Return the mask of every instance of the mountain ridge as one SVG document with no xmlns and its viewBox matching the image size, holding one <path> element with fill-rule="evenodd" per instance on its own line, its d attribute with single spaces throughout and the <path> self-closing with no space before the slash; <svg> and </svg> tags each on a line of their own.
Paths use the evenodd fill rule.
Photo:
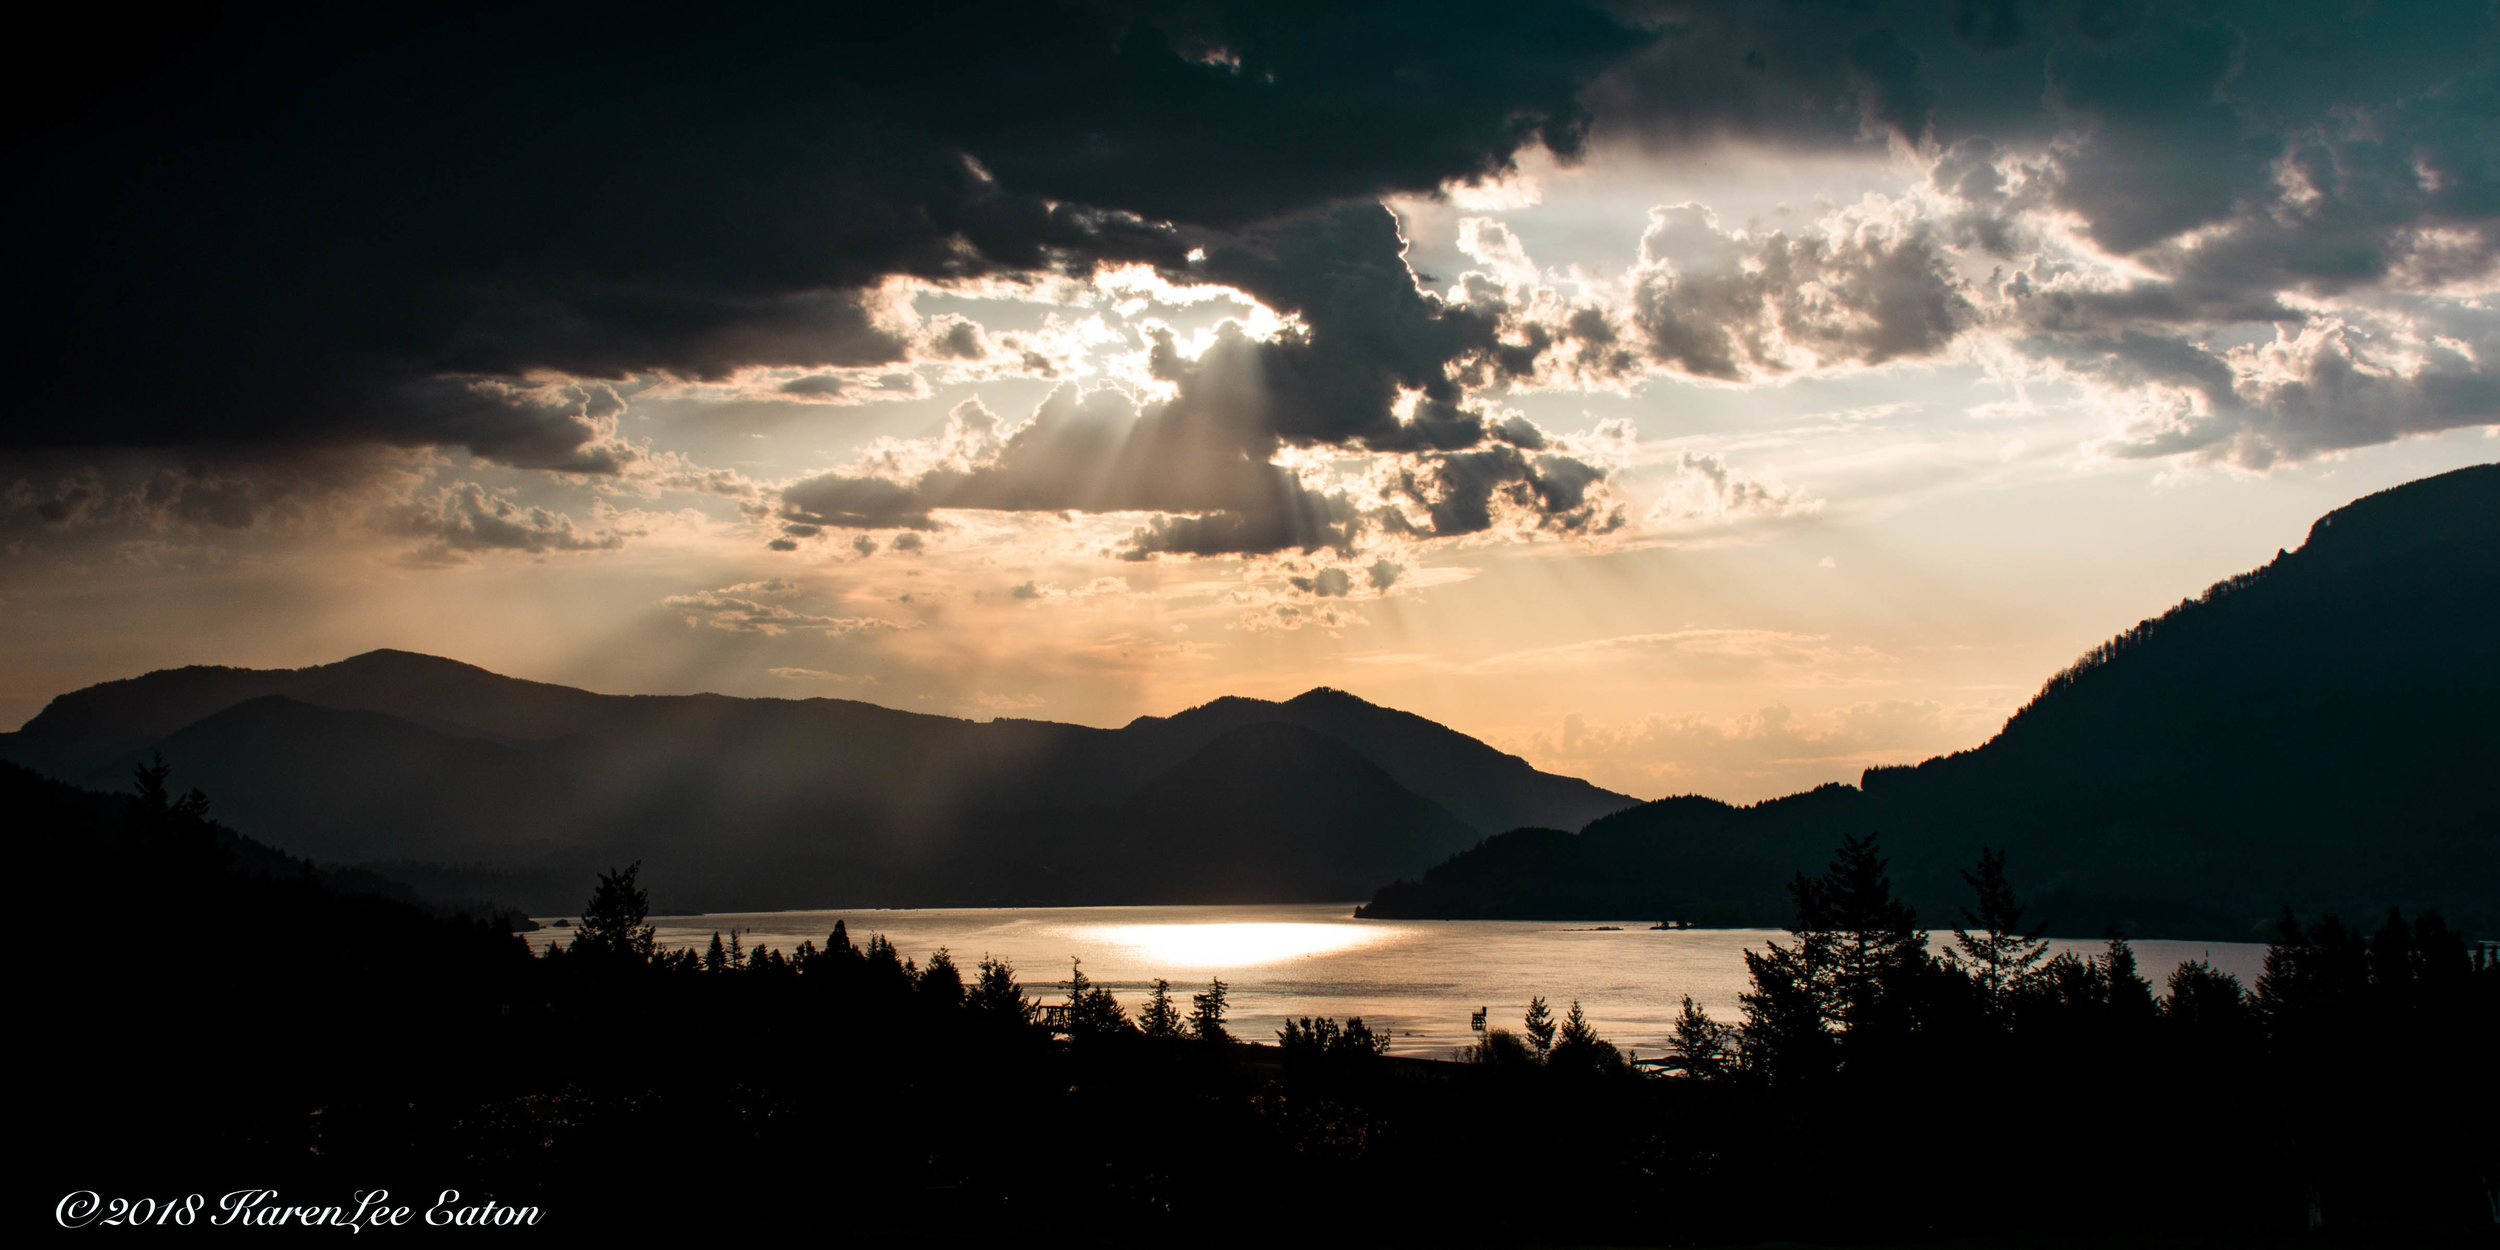
<svg viewBox="0 0 2500 1250">
<path fill-rule="evenodd" d="M 1364 914 L 1385 917 L 1684 918 L 1724 924 L 1779 924 L 1790 914 L 1783 886 L 1793 873 L 1817 871 L 1843 835 L 1880 833 L 1903 891 L 1932 922 L 1949 922 L 1965 898 L 1959 874 L 1986 844 L 2009 853 L 2009 870 L 2059 932 L 2090 934 L 2112 924 L 2140 935 L 2246 938 L 2282 908 L 2374 914 L 2391 905 L 2434 906 L 2465 922 L 2500 928 L 2500 800 L 2484 782 L 2500 740 L 2500 464 L 2455 471 L 2361 498 L 2318 519 L 2304 544 L 2115 636 L 2051 678 L 1984 744 L 1912 765 L 1868 768 L 1855 788 L 1838 783 L 1740 808 L 1687 797 L 1649 803 L 1593 821 L 1575 835 L 1505 834 L 1377 892 Z"/>
<path fill-rule="evenodd" d="M 1339 745 L 1290 755 L 1326 776 L 1276 776 L 1245 791 L 1270 807 L 1277 826 L 1266 834 L 1221 811 L 1198 818 L 1289 850 L 1305 830 L 1337 830 L 1334 851 L 1299 848 L 1300 876 L 1270 883 L 1294 899 L 1348 898 L 1528 817 L 1580 824 L 1635 800 L 1549 773 L 1439 724 L 1324 688 L 1280 703 L 1232 696 L 1113 729 L 1012 718 L 978 722 L 846 700 L 602 694 L 506 676 L 456 660 L 382 648 L 326 664 L 271 671 L 197 665 L 103 683 L 60 696 L 0 744 L 0 755 L 78 783 L 114 787 L 135 762 L 161 751 L 241 824 L 294 853 L 334 862 L 481 863 L 509 882 L 512 868 L 543 869 L 548 884 L 532 904 L 567 905 L 576 878 L 603 859 L 649 858 L 652 881 L 708 906 L 1072 901 L 1145 902 L 1204 896 L 1208 857 L 1143 856 L 1168 868 L 1163 879 L 1113 863 L 1114 849 L 1142 837 L 1134 804 L 1165 778 L 1253 726 L 1284 724 Z M 1356 828 L 1338 808 L 1388 813 L 1388 830 Z M 1191 821 L 1167 802 L 1159 819 L 1176 831 Z"/>
</svg>

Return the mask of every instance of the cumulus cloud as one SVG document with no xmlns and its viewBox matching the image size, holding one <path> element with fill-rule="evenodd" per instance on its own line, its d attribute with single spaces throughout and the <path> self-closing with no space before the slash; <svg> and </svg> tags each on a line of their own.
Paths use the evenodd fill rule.
<svg viewBox="0 0 2500 1250">
<path fill-rule="evenodd" d="M 1814 233 L 1723 231 L 1710 209 L 1689 203 L 1652 209 L 1642 244 L 1642 263 L 1632 276 L 1632 319 L 1653 359 L 1679 372 L 1724 381 L 1747 381 L 1831 365 L 1870 365 L 1936 356 L 1978 317 L 1929 224 L 1914 212 L 1880 201 L 1845 212 Z"/>
<path fill-rule="evenodd" d="M 1365 618 L 1354 608 L 1330 601 L 1299 602 L 1268 601 L 1247 607 L 1228 627 L 1248 633 L 1286 632 L 1309 628 L 1332 634 L 1365 623 Z"/>
<path fill-rule="evenodd" d="M 1351 573 L 1341 567 L 1324 568 L 1309 577 L 1296 576 L 1288 579 L 1290 585 L 1294 588 L 1317 597 L 1325 598 L 1332 597 L 1342 598 L 1349 594 L 1354 585 Z"/>
<path fill-rule="evenodd" d="M 784 603 L 768 601 L 794 593 L 795 587 L 784 581 L 773 579 L 764 582 L 746 583 L 713 590 L 674 595 L 663 598 L 661 606 L 676 610 L 689 627 L 711 628 L 731 632 L 773 636 L 797 632 L 843 635 L 907 629 L 907 624 L 876 617 L 837 617 L 804 613 Z"/>
<path fill-rule="evenodd" d="M 1660 490 L 1658 501 L 1644 517 L 1644 523 L 1653 529 L 1734 524 L 1812 515 L 1820 511 L 1823 503 L 1792 488 L 1777 486 L 1742 476 L 1720 454 L 1680 452 L 1673 466 L 1675 473 Z"/>
<path fill-rule="evenodd" d="M 1016 600 L 1069 602 L 1108 598 L 1128 598 L 1136 595 L 1126 580 L 1119 577 L 1098 577 L 1080 586 L 1065 588 L 1041 583 L 1037 580 L 1029 580 L 1011 588 L 1009 597 Z"/>
<path fill-rule="evenodd" d="M 400 519 L 405 532 L 428 541 L 411 556 L 419 563 L 453 562 L 479 552 L 510 551 L 539 555 L 551 553 L 613 550 L 640 531 L 607 526 L 594 529 L 580 526 L 568 515 L 540 506 L 523 504 L 472 481 L 447 485 L 413 501 Z"/>
</svg>

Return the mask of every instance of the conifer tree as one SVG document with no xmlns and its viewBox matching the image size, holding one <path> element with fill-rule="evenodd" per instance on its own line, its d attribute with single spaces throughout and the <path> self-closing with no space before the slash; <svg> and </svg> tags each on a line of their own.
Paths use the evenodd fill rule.
<svg viewBox="0 0 2500 1250">
<path fill-rule="evenodd" d="M 869 983 L 881 991 L 898 997 L 912 988 L 917 978 L 915 970 L 904 960 L 899 951 L 882 933 L 872 935 L 862 955 L 862 966 Z"/>
<path fill-rule="evenodd" d="M 1157 1038 L 1176 1038 L 1181 1036 L 1183 1019 L 1172 998 L 1168 980 L 1157 978 L 1153 984 L 1153 990 L 1139 1016 L 1139 1028 L 1146 1036 Z"/>
<path fill-rule="evenodd" d="M 2102 960 L 2106 999 L 2113 1021 L 2123 1026 L 2140 1025 L 2153 1019 L 2158 1011 L 2149 982 L 2139 974 L 2137 957 L 2123 935 L 2113 927 L 2106 936 L 2107 945 Z"/>
<path fill-rule="evenodd" d="M 1005 961 L 985 955 L 978 966 L 975 980 L 966 997 L 967 1008 L 976 1017 L 1001 1025 L 1025 1026 L 1033 1023 L 1039 1013 L 1039 1005 L 1026 997 L 1013 975 L 1012 967 Z"/>
<path fill-rule="evenodd" d="M 1715 1021 L 1687 995 L 1682 998 L 1682 1006 L 1667 1051 L 1677 1067 L 1690 1075 L 1706 1078 L 1718 1076 L 1729 1068 L 1733 1057 L 1734 1027 Z"/>
<path fill-rule="evenodd" d="M 2166 1029 L 2205 1049 L 2241 1053 L 2254 1047 L 2257 1034 L 2256 1015 L 2237 978 L 2216 969 L 2203 959 L 2178 964 L 2167 981 L 2167 997 L 2160 1005 Z"/>
<path fill-rule="evenodd" d="M 1620 1072 L 1623 1067 L 1622 1057 L 1614 1046 L 1600 1038 L 1586 1017 L 1579 1002 L 1575 1000 L 1571 1004 L 1561 1023 L 1558 1037 L 1546 1062 L 1549 1067 L 1563 1072 L 1592 1073 Z"/>
<path fill-rule="evenodd" d="M 1762 951 L 1744 951 L 1751 986 L 1739 996 L 1746 1018 L 1743 1026 L 1744 1054 L 1772 1080 L 1782 1082 L 1807 1079 L 1835 1065 L 1832 1003 L 1834 992 L 1836 935 L 1822 881 L 1797 873 L 1788 887 L 1796 914 L 1790 925 L 1791 945 L 1769 940 Z"/>
<path fill-rule="evenodd" d="M 574 954 L 623 963 L 648 964 L 657 957 L 656 929 L 644 923 L 649 910 L 648 894 L 637 886 L 638 860 L 621 871 L 613 870 L 601 874 L 590 899 L 586 902 L 572 947 Z"/>
<path fill-rule="evenodd" d="M 1927 934 L 1915 928 L 1915 912 L 1894 894 L 1874 834 L 1864 838 L 1846 837 L 1826 875 L 1823 892 L 1836 933 L 1833 991 L 1836 1022 L 1843 1031 L 1862 1031 L 1895 1015 L 1904 985 L 1927 960 Z"/>
<path fill-rule="evenodd" d="M 719 973 L 725 970 L 727 960 L 721 932 L 716 931 L 711 937 L 709 945 L 703 957 L 703 966 L 707 972 Z"/>
<path fill-rule="evenodd" d="M 2277 937 L 2270 945 L 2255 992 L 2256 1004 L 2277 1039 L 2331 1034 L 2344 1021 L 2357 1017 L 2369 988 L 2370 964 L 2366 944 L 2360 933 L 2343 925 L 2337 917 L 2329 916 L 2303 927 L 2287 907 L 2278 921 Z"/>
<path fill-rule="evenodd" d="M 1587 1020 L 1578 1000 L 1573 1000 L 1562 1023 L 1560 1033 L 1560 1044 L 1584 1046 L 1597 1040 L 1594 1030 Z"/>
<path fill-rule="evenodd" d="M 1961 909 L 1965 927 L 1954 928 L 1955 948 L 1945 954 L 1948 965 L 1970 977 L 1991 1012 L 2003 1017 L 2011 996 L 2045 959 L 2049 943 L 2041 939 L 2042 927 L 2022 928 L 2023 910 L 2004 874 L 2005 854 L 1983 847 L 1977 868 L 1960 874 L 1975 894 L 1975 906 Z"/>
<path fill-rule="evenodd" d="M 1132 1031 L 1133 1027 L 1111 991 L 1098 985 L 1089 988 L 1069 1012 L 1069 1021 L 1073 1033 L 1085 1036 L 1104 1036 Z"/>
<path fill-rule="evenodd" d="M 1192 996 L 1193 1007 L 1190 1018 L 1191 1035 L 1200 1041 L 1211 1042 L 1228 1042 L 1233 1039 L 1225 1027 L 1225 1019 L 1228 1003 L 1228 987 L 1220 978 L 1212 979 L 1207 990 Z"/>
<path fill-rule="evenodd" d="M 920 971 L 918 988 L 924 1000 L 939 1008 L 950 1009 L 961 1006 L 966 998 L 966 988 L 959 971 L 948 950 L 942 946 L 932 957 L 928 965 Z"/>
<path fill-rule="evenodd" d="M 1072 974 L 1068 984 L 1068 1005 L 1071 1010 L 1080 1001 L 1091 985 L 1090 979 L 1082 972 L 1081 957 L 1071 957 Z"/>
<path fill-rule="evenodd" d="M 1541 996 L 1533 996 L 1523 1019 L 1523 1027 L 1530 1047 L 1541 1063 L 1551 1054 L 1555 1042 L 1556 1024 L 1546 1000 Z"/>
</svg>

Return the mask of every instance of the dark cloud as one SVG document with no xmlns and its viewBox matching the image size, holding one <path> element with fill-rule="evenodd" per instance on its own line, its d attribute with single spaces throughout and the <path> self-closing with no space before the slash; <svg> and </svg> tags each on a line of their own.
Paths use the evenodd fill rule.
<svg viewBox="0 0 2500 1250">
<path fill-rule="evenodd" d="M 1087 269 L 1104 259 L 1178 266 L 1190 245 L 1309 207 L 1500 172 L 1524 142 L 1574 150 L 1585 123 L 1578 90 L 1641 36 L 1588 7 L 1498 5 L 1141 3 L 810 6 L 701 13 L 655 5 L 370 5 L 349 11 L 209 10 L 143 28 L 99 9 L 46 40 L 47 75 L 13 79 L 8 162 L 29 193 L 8 201 L 14 445 L 446 444 L 517 465 L 597 473 L 620 468 L 595 415 L 514 383 L 546 372 L 603 380 L 650 372 L 711 379 L 753 365 L 852 367 L 900 360 L 909 347 L 871 322 L 859 292 L 892 274 L 946 277 Z M 1317 302 L 1316 281 L 1245 255 L 1228 266 L 1296 304 Z M 960 357 L 980 344 L 950 330 L 933 349 Z"/>
<path fill-rule="evenodd" d="M 193 461 L 174 466 L 141 463 L 138 457 L 124 456 L 98 464 L 37 455 L 21 467 L 26 473 L 0 488 L 0 529 L 167 531 L 300 531 L 340 527 L 359 514 L 404 503 L 422 473 L 409 454 L 369 449 L 340 449 L 217 463 Z"/>
<path fill-rule="evenodd" d="M 620 547 L 634 533 L 610 527 L 591 529 L 579 526 L 570 516 L 540 506 L 526 505 L 474 483 L 454 483 L 411 502 L 401 517 L 403 532 L 427 540 L 412 558 L 422 563 L 441 563 L 478 552 L 511 551 L 533 554 L 609 550 Z"/>
<path fill-rule="evenodd" d="M 2147 166 L 2098 165 L 2120 185 L 2140 189 L 2161 215 L 2193 217 L 2187 203 L 2216 204 L 2216 180 L 2246 188 L 2263 173 L 2237 160 L 2239 137 L 2284 134 L 2350 106 L 2392 103 L 2486 66 L 2494 52 L 2495 14 L 2483 0 L 2424 0 L 2407 4 L 2280 3 L 2263 0 L 2073 0 L 2063 3 L 1969 0 L 1930 4 L 1830 3 L 1823 0 L 1631 0 L 1616 10 L 1657 37 L 1617 65 L 1589 93 L 1598 135 L 1672 149 L 1733 138 L 1783 147 L 1849 147 L 1894 136 L 1948 146 L 1975 137 L 2028 146 L 2061 134 L 2151 159 Z M 2174 135 L 2177 156 L 2221 158 L 2222 168 L 2187 168 L 2157 149 L 2162 134 Z M 2115 194 L 2107 182 L 2072 189 L 2080 195 Z M 2164 185 L 2185 173 L 2187 186 Z"/>
<path fill-rule="evenodd" d="M 1294 576 L 1286 579 L 1293 588 L 1318 597 L 1343 597 L 1349 594 L 1353 586 L 1352 575 L 1345 568 L 1332 566 L 1320 570 L 1311 576 Z"/>
<path fill-rule="evenodd" d="M 2111 446 L 2114 453 L 2138 458 L 2187 454 L 2258 470 L 2289 460 L 2467 426 L 2500 422 L 2500 382 L 2477 363 L 2500 348 L 2500 335 L 2486 329 L 2479 341 L 2390 346 L 2365 329 L 2329 320 L 2239 354 L 2238 368 L 2195 344 L 2130 336 L 2113 345 L 2109 367 L 2190 389 L 2201 401 L 2172 419 L 2130 431 Z M 2387 356 L 2419 354 L 2410 372 L 2385 367 Z"/>
<path fill-rule="evenodd" d="M 1420 537 L 1445 538 L 1479 534 L 1494 527 L 1498 506 L 1506 505 L 1532 518 L 1538 528 L 1558 533 L 1595 535 L 1611 532 L 1625 523 L 1621 512 L 1590 492 L 1605 475 L 1602 470 L 1571 457 L 1557 454 L 1530 455 L 1513 446 L 1498 444 L 1436 458 L 1426 467 L 1401 474 L 1399 493 L 1421 509 L 1425 519 L 1420 526 L 1393 512 L 1382 518 L 1389 528 Z"/>
<path fill-rule="evenodd" d="M 2093 240 L 2112 252 L 2127 254 L 2230 215 L 2242 195 L 2264 185 L 2273 144 L 2253 130 L 2223 91 L 2241 52 L 2238 31 L 2220 24 L 2163 23 L 2120 45 L 2099 45 L 2089 39 L 2064 41 L 2052 47 L 2047 60 L 2047 101 L 2072 140 L 2058 156 L 2057 201 L 2081 215 Z"/>
<path fill-rule="evenodd" d="M 2500 164 L 2489 149 L 2500 12 L 2479 0 L 2367 5 L 2258 3 L 2253 0 L 2091 0 L 2073 4 L 1831 5 L 1808 0 L 1658 1 L 1625 10 L 1659 38 L 1611 72 L 1592 92 L 1600 133 L 1670 148 L 1732 136 L 1785 148 L 1858 146 L 1889 137 L 1933 144 L 1936 184 L 1972 207 L 1954 225 L 1964 238 L 2004 257 L 2016 251 L 2008 208 L 2051 206 L 2069 211 L 2101 248 L 2141 257 L 2178 285 L 2180 306 L 2258 315 L 2286 288 L 2328 293 L 2398 275 L 2487 274 L 2500 250 Z M 1668 344 L 1698 372 L 1722 374 L 1742 343 Z M 2019 150 L 2032 165 L 2031 205 L 2009 205 L 2002 167 Z"/>
<path fill-rule="evenodd" d="M 1686 373 L 1731 380 L 1819 364 L 1875 364 L 1934 355 L 1976 319 L 1973 308 L 1938 241 L 1922 223 L 1862 223 L 1854 232 L 1795 236 L 1778 231 L 1760 237 L 1723 233 L 1705 208 L 1687 204 L 1655 209 L 1643 242 L 1644 263 L 1634 276 L 1633 317 L 1654 359 Z"/>
</svg>

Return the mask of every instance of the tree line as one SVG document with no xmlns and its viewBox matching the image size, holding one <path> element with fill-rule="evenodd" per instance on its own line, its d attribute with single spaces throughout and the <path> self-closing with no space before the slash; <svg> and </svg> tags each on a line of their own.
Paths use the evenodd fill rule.
<svg viewBox="0 0 2500 1250">
<path fill-rule="evenodd" d="M 1720 1021 L 1686 1001 L 1665 1064 L 1629 1063 L 1575 1004 L 1533 1000 L 1517 1029 L 1494 1028 L 1457 1063 L 1399 1058 L 1363 1019 L 1296 1018 L 1256 1046 L 1232 1035 L 1222 981 L 1190 993 L 1159 980 L 1133 1012 L 1075 963 L 1055 1002 L 1029 991 L 1001 960 L 910 959 L 884 938 L 834 931 L 791 952 L 749 949 L 734 932 L 702 950 L 662 950 L 635 868 L 602 874 L 562 951 L 540 955 L 494 919 L 436 916 L 296 871 L 238 871 L 251 851 L 159 773 L 116 800 L 45 783 L 0 770 L 0 799 L 61 889 L 34 922 L 81 940 L 34 967 L 32 1124 L 54 1144 L 35 1177 L 89 1188 L 95 1159 L 132 1183 L 193 1189 L 272 1185 L 310 1202 L 379 1183 L 540 1207 L 551 1225 L 636 1232 L 783 1228 L 942 1244 L 1263 1243 L 1294 1227 L 1389 1244 L 1675 1244 L 2066 1233 L 2390 1236 L 2406 1244 L 2476 1244 L 2494 1225 L 2493 1078 L 2483 1053 L 2500 1017 L 2500 971 L 2434 915 L 2391 916 L 2371 929 L 2287 915 L 2253 987 L 2199 962 L 2180 966 L 2157 991 L 2117 934 L 2096 955 L 2050 955 L 1995 854 L 1966 874 L 1972 898 L 1942 951 L 1894 894 L 1873 838 L 1845 840 L 1827 871 L 1793 882 L 1790 932 L 1751 954 L 1741 1017 Z"/>
</svg>

